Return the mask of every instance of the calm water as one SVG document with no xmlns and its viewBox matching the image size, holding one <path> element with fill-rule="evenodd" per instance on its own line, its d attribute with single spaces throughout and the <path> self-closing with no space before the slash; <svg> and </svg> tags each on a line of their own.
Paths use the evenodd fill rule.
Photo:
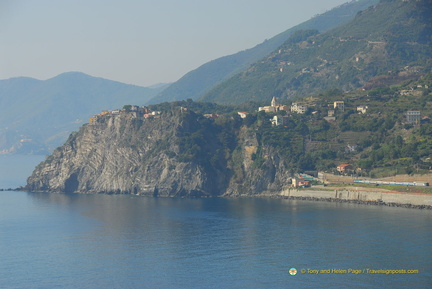
<svg viewBox="0 0 432 289">
<path fill-rule="evenodd" d="M 432 232 L 431 228 L 432 212 L 406 209 L 330 203 L 259 199 L 183 199 L 149 198 L 124 196 L 47 194 L 0 191 L 0 288 L 432 288 Z M 323 270 L 332 269 L 356 269 L 420 270 L 418 274 L 318 274 L 302 274 L 301 269 Z M 15 183 L 24 178 L 6 170 Z M 294 266 L 299 274 L 292 276 L 287 271 Z"/>
<path fill-rule="evenodd" d="M 0 155 L 0 189 L 13 188 L 13 189 L 26 184 L 26 180 L 28 176 L 30 176 L 35 166 L 45 159 L 45 157 L 40 155 Z"/>
</svg>

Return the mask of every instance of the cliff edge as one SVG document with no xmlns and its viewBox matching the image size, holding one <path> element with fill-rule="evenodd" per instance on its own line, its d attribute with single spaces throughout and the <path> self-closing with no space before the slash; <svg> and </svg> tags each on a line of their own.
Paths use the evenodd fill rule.
<svg viewBox="0 0 432 289">
<path fill-rule="evenodd" d="M 258 194 L 271 191 L 276 193 L 286 186 L 289 179 L 289 168 L 273 149 L 260 146 L 256 133 L 242 124 L 241 119 L 235 116 L 223 117 L 216 119 L 208 118 L 189 110 L 174 106 L 171 110 L 152 115 L 137 111 L 124 111 L 109 112 L 92 119 L 90 124 L 83 125 L 78 132 L 72 134 L 63 146 L 59 147 L 43 162 L 37 166 L 33 173 L 28 179 L 26 189 L 30 191 L 77 193 L 132 194 L 154 196 L 208 196 Z M 258 166 L 255 159 L 260 154 L 260 162 Z"/>
</svg>

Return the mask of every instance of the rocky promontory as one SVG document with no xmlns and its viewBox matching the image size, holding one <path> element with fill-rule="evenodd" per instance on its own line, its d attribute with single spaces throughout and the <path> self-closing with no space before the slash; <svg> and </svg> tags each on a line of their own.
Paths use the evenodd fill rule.
<svg viewBox="0 0 432 289">
<path fill-rule="evenodd" d="M 234 115 L 212 119 L 180 107 L 173 107 L 172 109 L 156 114 L 128 110 L 109 112 L 100 115 L 71 135 L 64 145 L 56 149 L 45 161 L 38 165 L 28 180 L 26 189 L 30 191 L 80 193 L 132 194 L 154 196 L 208 196 L 258 194 L 279 191 L 289 183 L 290 169 L 274 148 L 260 145 L 259 138 L 254 130 L 244 125 L 238 116 Z"/>
</svg>

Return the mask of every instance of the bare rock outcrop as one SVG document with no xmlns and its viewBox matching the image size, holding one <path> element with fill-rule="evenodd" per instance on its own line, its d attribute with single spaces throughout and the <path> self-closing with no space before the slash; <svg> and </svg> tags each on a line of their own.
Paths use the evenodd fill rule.
<svg viewBox="0 0 432 289">
<path fill-rule="evenodd" d="M 82 126 L 78 132 L 72 134 L 64 145 L 56 149 L 45 161 L 38 165 L 28 180 L 26 189 L 31 191 L 82 193 L 132 194 L 154 196 L 208 196 L 231 195 L 251 195 L 279 191 L 289 183 L 290 171 L 276 148 L 261 146 L 254 130 L 241 125 L 241 121 L 230 119 L 219 121 L 211 120 L 193 112 L 174 109 L 152 118 L 137 117 L 136 114 L 126 113 L 101 117 L 92 123 Z"/>
</svg>

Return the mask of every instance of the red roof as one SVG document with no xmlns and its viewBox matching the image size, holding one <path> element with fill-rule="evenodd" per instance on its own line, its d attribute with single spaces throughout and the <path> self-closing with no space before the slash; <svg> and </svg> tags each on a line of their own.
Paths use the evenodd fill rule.
<svg viewBox="0 0 432 289">
<path fill-rule="evenodd" d="M 351 165 L 348 164 L 340 164 L 342 165 L 338 165 L 338 167 L 346 167 Z"/>
</svg>

